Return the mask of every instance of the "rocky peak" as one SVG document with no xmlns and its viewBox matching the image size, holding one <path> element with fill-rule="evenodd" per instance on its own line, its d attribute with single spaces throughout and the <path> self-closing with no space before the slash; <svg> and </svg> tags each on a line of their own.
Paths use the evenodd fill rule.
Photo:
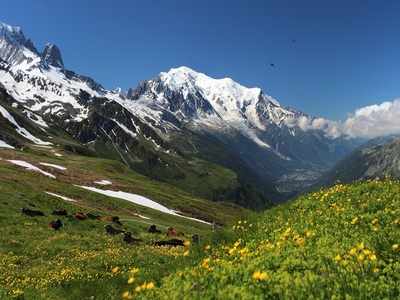
<svg viewBox="0 0 400 300">
<path fill-rule="evenodd" d="M 59 68 L 64 69 L 64 64 L 62 58 L 61 53 L 59 49 L 56 45 L 48 43 L 45 47 L 41 55 L 42 60 L 44 64 Z"/>
<path fill-rule="evenodd" d="M 33 62 L 38 58 L 38 52 L 31 40 L 26 38 L 21 28 L 17 26 L 13 26 L 0 22 L 0 58 L 9 63 L 14 65 L 19 64 L 24 61 Z"/>
</svg>

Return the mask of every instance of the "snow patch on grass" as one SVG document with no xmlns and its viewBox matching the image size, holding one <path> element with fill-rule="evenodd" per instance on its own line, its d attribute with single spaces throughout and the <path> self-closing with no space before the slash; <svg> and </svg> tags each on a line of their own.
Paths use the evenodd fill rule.
<svg viewBox="0 0 400 300">
<path fill-rule="evenodd" d="M 194 218 L 189 217 L 181 215 L 170 209 L 148 198 L 135 194 L 120 191 L 104 190 L 92 187 L 84 186 L 78 186 L 87 190 L 105 195 L 111 197 L 122 199 L 136 204 L 154 209 L 162 212 L 168 214 L 184 218 L 203 223 L 210 225 L 208 222 Z"/>
<path fill-rule="evenodd" d="M 60 195 L 55 193 L 49 192 L 46 191 L 45 193 L 52 196 L 59 198 L 65 201 L 72 202 L 77 202 L 76 200 Z"/>
<path fill-rule="evenodd" d="M 14 147 L 1 140 L 0 141 L 0 148 L 15 149 Z"/>
<path fill-rule="evenodd" d="M 37 172 L 54 179 L 56 179 L 56 178 L 53 174 L 46 172 L 35 166 L 27 162 L 20 160 L 9 160 L 7 161 L 13 164 L 24 168 L 27 170 Z"/>
<path fill-rule="evenodd" d="M 64 167 L 59 165 L 53 164 L 42 162 L 38 163 L 43 166 L 45 166 L 53 168 L 60 170 L 66 170 L 68 169 Z"/>
<path fill-rule="evenodd" d="M 111 181 L 107 180 L 99 180 L 101 181 L 96 181 L 93 183 L 100 185 L 111 185 L 112 183 Z"/>
</svg>

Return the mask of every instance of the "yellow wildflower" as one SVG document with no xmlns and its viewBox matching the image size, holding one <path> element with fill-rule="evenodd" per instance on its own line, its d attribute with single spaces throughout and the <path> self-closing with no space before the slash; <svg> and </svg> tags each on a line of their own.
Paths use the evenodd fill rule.
<svg viewBox="0 0 400 300">
<path fill-rule="evenodd" d="M 128 280 L 128 284 L 132 284 L 135 280 L 135 278 L 134 277 L 130 277 Z"/>
<path fill-rule="evenodd" d="M 357 223 L 359 219 L 360 218 L 356 217 L 352 219 L 351 224 L 353 225 L 357 224 Z"/>
<path fill-rule="evenodd" d="M 146 289 L 153 289 L 155 286 L 153 282 L 149 282 L 148 284 L 147 282 Z"/>
<path fill-rule="evenodd" d="M 398 251 L 400 248 L 400 246 L 398 244 L 394 244 L 393 246 L 392 244 L 392 250 L 394 251 Z"/>
<path fill-rule="evenodd" d="M 128 292 L 130 291 L 126 291 L 122 294 L 122 298 L 125 299 L 132 299 L 132 295 Z"/>
<path fill-rule="evenodd" d="M 119 267 L 115 267 L 110 271 L 115 274 L 116 273 L 119 271 Z"/>
<path fill-rule="evenodd" d="M 267 273 L 265 272 L 255 271 L 252 276 L 253 279 L 257 281 L 263 281 L 268 279 L 269 277 Z"/>
<path fill-rule="evenodd" d="M 131 268 L 129 272 L 133 274 L 135 274 L 139 272 L 139 269 L 135 267 L 133 268 Z"/>
<path fill-rule="evenodd" d="M 306 237 L 310 237 L 312 234 L 312 232 L 307 230 L 305 233 Z"/>
<path fill-rule="evenodd" d="M 375 261 L 377 258 L 375 254 L 371 254 L 370 256 L 369 254 L 369 258 L 371 261 Z"/>
</svg>

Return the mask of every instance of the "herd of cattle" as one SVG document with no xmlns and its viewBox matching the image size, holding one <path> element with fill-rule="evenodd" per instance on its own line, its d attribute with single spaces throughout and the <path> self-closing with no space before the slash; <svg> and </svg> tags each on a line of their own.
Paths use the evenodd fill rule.
<svg viewBox="0 0 400 300">
<path fill-rule="evenodd" d="M 83 221 L 87 219 L 96 220 L 112 223 L 112 225 L 108 224 L 104 227 L 106 234 L 114 236 L 119 235 L 123 235 L 122 241 L 128 244 L 133 244 L 142 242 L 142 239 L 134 238 L 131 232 L 120 229 L 123 224 L 121 222 L 119 216 L 101 216 L 90 213 L 77 212 L 71 215 L 68 214 L 67 210 L 63 209 L 59 210 L 54 210 L 52 213 L 53 216 L 73 218 L 79 221 Z M 158 240 L 153 243 L 156 246 L 184 246 L 184 240 L 179 238 L 184 236 L 184 234 L 179 232 L 173 227 L 169 227 L 166 232 L 166 236 L 170 239 L 164 240 Z M 41 217 L 46 215 L 42 211 L 26 208 L 22 208 L 21 213 L 30 217 Z M 49 227 L 55 230 L 59 230 L 63 226 L 63 222 L 59 219 L 54 220 L 49 223 Z M 153 224 L 148 228 L 147 232 L 153 234 L 162 234 L 162 231 L 157 228 L 157 226 Z M 196 234 L 192 236 L 192 243 L 199 244 L 199 236 Z"/>
</svg>

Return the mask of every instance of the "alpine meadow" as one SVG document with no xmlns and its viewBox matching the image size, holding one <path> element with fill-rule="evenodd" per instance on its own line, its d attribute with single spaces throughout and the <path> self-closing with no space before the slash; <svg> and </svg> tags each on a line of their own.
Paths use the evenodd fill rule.
<svg viewBox="0 0 400 300">
<path fill-rule="evenodd" d="M 315 0 L 293 1 L 258 0 L 152 1 L 4 0 L 0 14 L 0 299 L 40 300 L 173 299 L 400 299 L 400 87 L 396 70 L 400 69 L 399 1 L 348 1 L 322 2 Z"/>
</svg>

